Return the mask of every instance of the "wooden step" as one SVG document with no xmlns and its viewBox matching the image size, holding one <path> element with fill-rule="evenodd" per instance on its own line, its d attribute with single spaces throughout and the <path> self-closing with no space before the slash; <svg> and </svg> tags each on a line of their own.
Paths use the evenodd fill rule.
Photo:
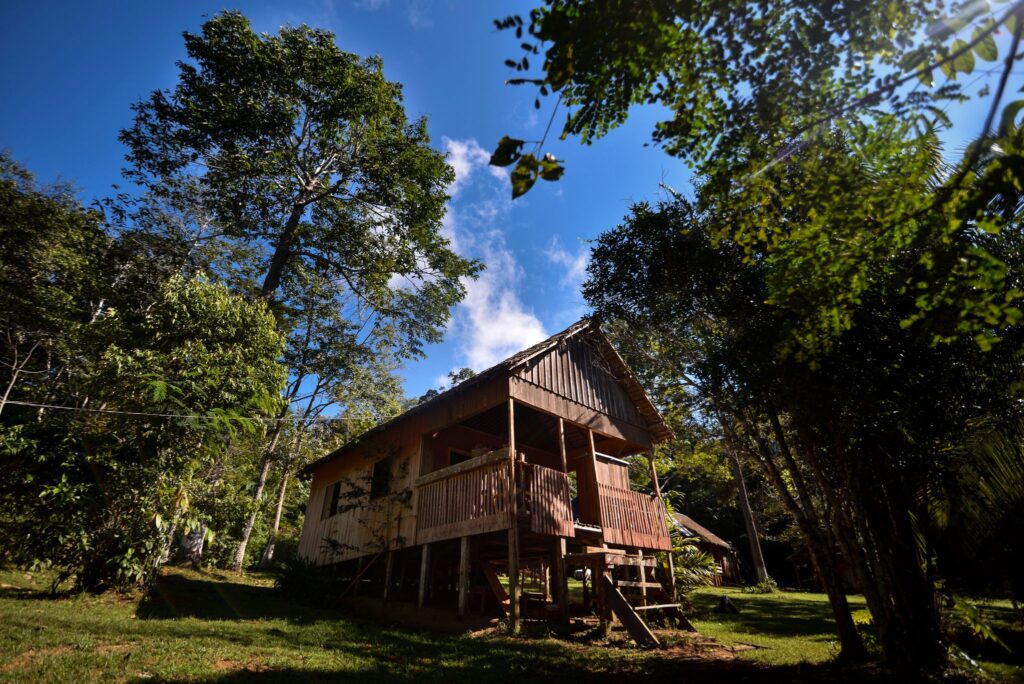
<svg viewBox="0 0 1024 684">
<path fill-rule="evenodd" d="M 608 605 L 635 641 L 641 645 L 658 647 L 661 643 L 636 611 L 638 609 L 630 605 L 606 574 L 602 579 L 604 592 Z"/>
<path fill-rule="evenodd" d="M 565 558 L 570 563 L 588 564 L 597 563 L 603 563 L 608 566 L 617 566 L 622 565 L 655 567 L 657 563 L 657 559 L 652 556 L 641 558 L 635 555 L 618 554 L 603 549 L 600 553 L 575 553 L 567 554 Z"/>
<path fill-rule="evenodd" d="M 481 568 L 497 600 L 503 615 L 507 615 L 510 602 L 509 595 L 502 585 L 497 575 L 495 568 L 489 563 L 482 563 Z"/>
<path fill-rule="evenodd" d="M 657 582 L 645 582 L 621 580 L 616 580 L 616 586 L 630 588 L 638 588 L 661 589 L 663 588 L 661 584 Z"/>
<path fill-rule="evenodd" d="M 676 603 L 672 603 L 670 604 L 662 604 L 642 606 L 634 606 L 634 610 L 638 611 L 655 610 L 676 609 L 680 609 L 680 604 Z"/>
</svg>

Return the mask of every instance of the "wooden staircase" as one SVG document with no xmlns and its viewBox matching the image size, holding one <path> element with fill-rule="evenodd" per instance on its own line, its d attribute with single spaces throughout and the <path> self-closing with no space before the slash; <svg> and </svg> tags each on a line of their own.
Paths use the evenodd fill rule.
<svg viewBox="0 0 1024 684">
<path fill-rule="evenodd" d="M 648 576 L 650 567 L 641 554 L 634 555 L 622 554 L 620 562 L 610 561 L 609 566 L 620 566 L 620 574 L 627 568 L 632 568 L 636 577 L 632 579 L 616 579 L 614 571 L 603 576 L 602 581 L 608 606 L 638 644 L 659 647 L 661 645 L 644 618 L 653 612 L 675 619 L 680 627 L 688 631 L 696 631 L 692 624 L 681 610 L 681 605 L 673 600 L 670 594 L 661 583 Z"/>
</svg>

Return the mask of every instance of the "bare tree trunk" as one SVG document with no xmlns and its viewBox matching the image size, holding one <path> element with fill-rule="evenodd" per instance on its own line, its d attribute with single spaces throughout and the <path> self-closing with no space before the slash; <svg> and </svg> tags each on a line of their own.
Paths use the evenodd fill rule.
<svg viewBox="0 0 1024 684">
<path fill-rule="evenodd" d="M 14 345 L 15 349 L 13 361 L 11 365 L 12 372 L 10 380 L 0 400 L 0 412 L 1 414 L 8 400 L 10 394 L 17 382 L 19 376 L 27 365 L 33 354 L 39 345 L 38 342 L 34 344 L 20 364 L 18 363 L 17 350 L 17 344 Z"/>
<path fill-rule="evenodd" d="M 763 556 L 749 498 L 741 465 L 735 450 L 730 449 L 731 453 L 729 459 L 738 488 L 738 501 L 747 533 L 752 558 L 758 582 L 763 582 L 769 577 Z"/>
<path fill-rule="evenodd" d="M 257 518 L 260 512 L 260 504 L 273 461 L 273 457 L 281 432 L 279 425 L 275 430 L 272 440 L 266 451 L 254 499 L 254 507 L 247 520 L 235 556 L 232 567 L 235 572 L 240 572 L 243 568 L 248 543 Z"/>
<path fill-rule="evenodd" d="M 292 250 L 294 246 L 296 237 L 295 233 L 306 205 L 296 204 L 293 208 L 286 223 L 276 241 L 274 247 L 274 251 L 269 264 L 261 290 L 261 294 L 265 299 L 270 300 L 280 285 L 281 279 L 287 262 L 292 255 Z"/>
<path fill-rule="evenodd" d="M 286 465 L 282 472 L 282 477 L 278 495 L 276 509 L 273 526 L 258 567 L 265 570 L 270 568 L 275 548 L 276 540 L 279 530 L 283 507 L 286 497 L 289 475 L 290 475 L 288 466 Z"/>
</svg>

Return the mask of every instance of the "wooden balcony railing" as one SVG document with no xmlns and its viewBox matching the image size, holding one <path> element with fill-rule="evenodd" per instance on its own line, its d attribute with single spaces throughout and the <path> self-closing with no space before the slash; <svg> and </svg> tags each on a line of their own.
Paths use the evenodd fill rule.
<svg viewBox="0 0 1024 684">
<path fill-rule="evenodd" d="M 664 509 L 660 500 L 655 497 L 646 494 L 599 483 L 599 494 L 601 521 L 605 543 L 659 550 L 670 550 L 671 546 Z"/>
<path fill-rule="evenodd" d="M 417 532 L 416 544 L 420 544 L 510 528 L 512 523 L 513 499 L 515 494 L 513 463 L 508 449 L 500 449 L 459 464 L 432 472 L 418 479 Z"/>
<path fill-rule="evenodd" d="M 524 482 L 525 486 L 524 505 L 525 512 L 529 515 L 531 530 L 539 534 L 568 537 L 574 536 L 574 527 L 572 513 L 569 482 L 566 473 L 539 465 L 525 463 L 520 466 L 524 469 Z"/>
</svg>

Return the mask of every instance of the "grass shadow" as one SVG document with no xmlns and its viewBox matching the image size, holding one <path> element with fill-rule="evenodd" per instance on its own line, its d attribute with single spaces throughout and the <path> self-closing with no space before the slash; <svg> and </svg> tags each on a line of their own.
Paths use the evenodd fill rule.
<svg viewBox="0 0 1024 684">
<path fill-rule="evenodd" d="M 285 598 L 272 587 L 238 582 L 230 582 L 213 575 L 205 576 L 200 572 L 192 572 L 187 575 L 182 573 L 162 574 L 156 578 L 152 586 L 139 602 L 136 612 L 138 618 L 149 620 L 171 620 L 187 617 L 209 620 L 238 620 L 281 619 L 298 624 L 306 624 L 329 617 L 322 610 L 307 608 Z"/>
</svg>

